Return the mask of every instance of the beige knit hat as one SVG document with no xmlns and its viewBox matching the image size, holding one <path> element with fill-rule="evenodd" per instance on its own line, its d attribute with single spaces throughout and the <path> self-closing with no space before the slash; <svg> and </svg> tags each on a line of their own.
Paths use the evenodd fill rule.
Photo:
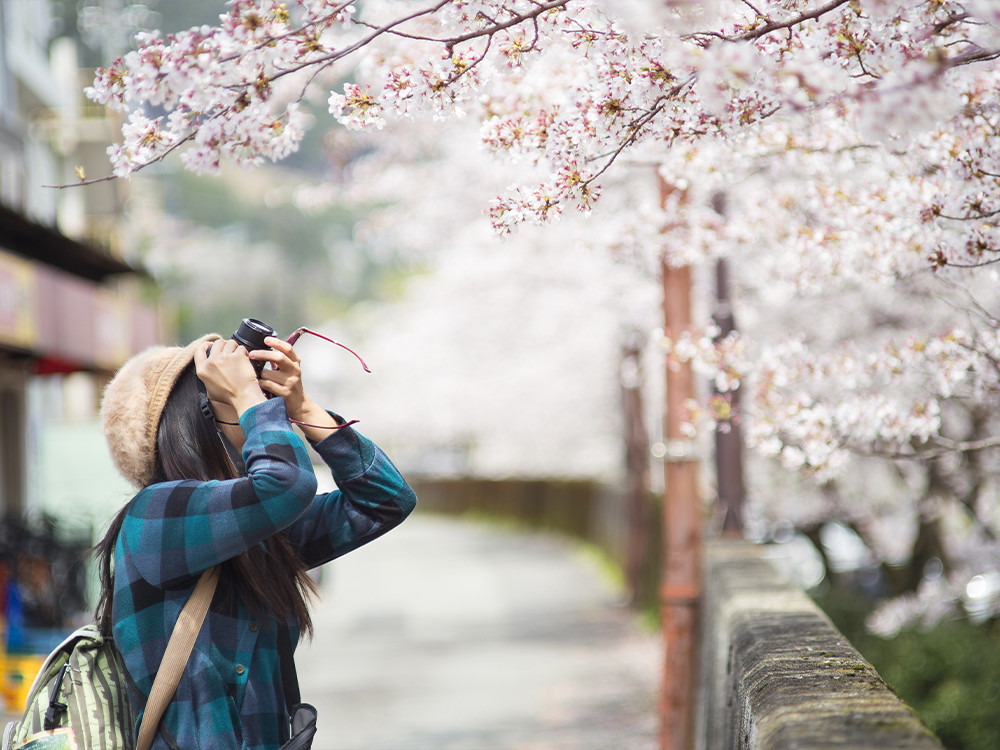
<svg viewBox="0 0 1000 750">
<path fill-rule="evenodd" d="M 155 466 L 155 449 L 158 426 L 166 401 L 178 378 L 187 365 L 193 361 L 195 350 L 206 343 L 222 338 L 216 334 L 206 334 L 185 347 L 154 346 L 136 355 L 122 366 L 105 389 L 101 406 L 101 414 L 104 432 L 114 464 L 122 475 L 135 486 L 142 487 L 150 482 Z"/>
</svg>

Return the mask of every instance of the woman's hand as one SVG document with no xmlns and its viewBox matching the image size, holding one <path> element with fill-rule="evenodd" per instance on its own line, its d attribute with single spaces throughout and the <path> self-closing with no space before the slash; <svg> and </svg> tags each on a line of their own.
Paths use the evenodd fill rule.
<svg viewBox="0 0 1000 750">
<path fill-rule="evenodd" d="M 298 422 L 307 423 L 301 427 L 309 439 L 319 441 L 331 433 L 330 429 L 311 430 L 309 426 L 315 425 L 321 428 L 336 427 L 336 422 L 327 411 L 314 402 L 305 392 L 302 381 L 300 360 L 292 345 L 281 339 L 274 337 L 266 337 L 265 342 L 272 350 L 256 350 L 250 353 L 250 358 L 255 361 L 263 361 L 271 364 L 271 369 L 266 368 L 261 372 L 260 387 L 266 392 L 284 399 L 289 417 Z"/>
<path fill-rule="evenodd" d="M 196 373 L 204 384 L 209 398 L 213 401 L 229 405 L 236 409 L 238 415 L 247 409 L 266 400 L 258 382 L 255 372 L 245 349 L 238 345 L 235 341 L 218 339 L 195 351 L 195 360 Z"/>
</svg>

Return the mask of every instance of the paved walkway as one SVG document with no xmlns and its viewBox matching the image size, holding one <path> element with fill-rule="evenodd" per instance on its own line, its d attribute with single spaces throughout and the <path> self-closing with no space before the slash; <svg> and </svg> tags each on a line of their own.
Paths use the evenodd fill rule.
<svg viewBox="0 0 1000 750">
<path fill-rule="evenodd" d="M 658 634 L 641 631 L 620 597 L 571 541 L 418 513 L 385 537 L 325 567 L 322 584 L 323 597 L 314 610 L 316 633 L 312 643 L 300 646 L 297 657 L 303 699 L 317 706 L 320 723 L 314 750 L 650 750 L 656 747 L 656 708 L 662 656 Z"/>
</svg>

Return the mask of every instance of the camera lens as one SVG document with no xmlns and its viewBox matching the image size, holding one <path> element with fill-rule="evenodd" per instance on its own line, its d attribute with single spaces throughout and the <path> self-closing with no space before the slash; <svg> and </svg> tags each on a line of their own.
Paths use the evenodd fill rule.
<svg viewBox="0 0 1000 750">
<path fill-rule="evenodd" d="M 249 351 L 271 349 L 263 341 L 268 336 L 276 336 L 275 330 L 266 324 L 258 320 L 250 318 L 244 318 L 232 338 L 239 344 Z M 265 363 L 256 360 L 253 364 L 259 378 Z"/>
</svg>

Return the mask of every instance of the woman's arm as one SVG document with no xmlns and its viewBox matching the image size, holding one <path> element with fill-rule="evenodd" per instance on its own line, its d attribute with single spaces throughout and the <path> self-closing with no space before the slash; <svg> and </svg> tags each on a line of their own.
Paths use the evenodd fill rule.
<svg viewBox="0 0 1000 750">
<path fill-rule="evenodd" d="M 287 533 L 308 567 L 315 567 L 359 547 L 398 525 L 406 518 L 416 505 L 416 495 L 390 460 L 374 443 L 350 427 L 344 427 L 313 446 L 330 468 L 339 490 L 315 498 L 307 512 L 288 528 Z"/>
<path fill-rule="evenodd" d="M 307 395 L 302 383 L 301 362 L 293 347 L 279 338 L 269 337 L 265 341 L 272 350 L 256 350 L 250 354 L 251 359 L 270 363 L 270 368 L 262 370 L 260 383 L 262 389 L 284 400 L 290 417 L 295 420 L 320 456 L 331 469 L 339 491 L 316 497 L 308 511 L 286 532 L 308 567 L 314 567 L 354 549 L 373 539 L 397 525 L 411 512 L 416 502 L 416 496 L 392 463 L 376 445 L 349 427 L 339 425 L 343 423 Z"/>
<path fill-rule="evenodd" d="M 246 438 L 243 454 L 248 476 L 233 480 L 204 482 L 189 480 L 156 484 L 141 491 L 132 503 L 119 537 L 124 551 L 131 556 L 141 576 L 155 586 L 166 587 L 180 582 L 236 555 L 288 526 L 309 508 L 316 492 L 317 484 L 305 442 L 291 429 L 282 399 L 272 400 L 246 409 L 239 420 Z"/>
</svg>

